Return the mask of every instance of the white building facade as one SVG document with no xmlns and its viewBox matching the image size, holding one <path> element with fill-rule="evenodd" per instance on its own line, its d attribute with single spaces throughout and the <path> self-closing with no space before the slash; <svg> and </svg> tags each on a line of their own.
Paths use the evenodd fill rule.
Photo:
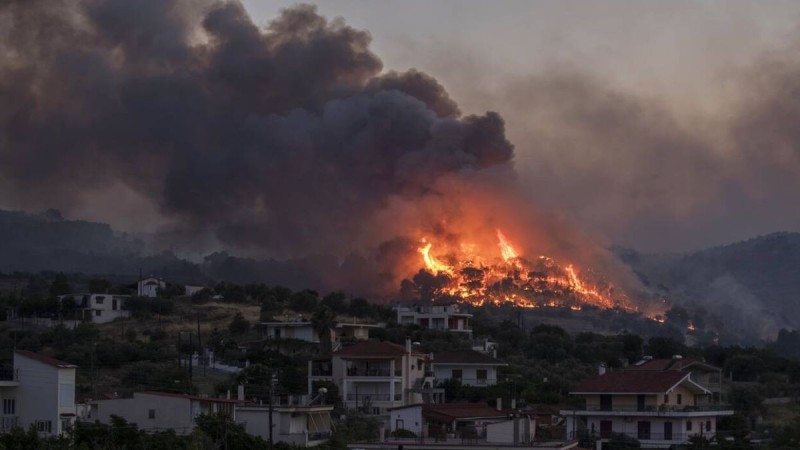
<svg viewBox="0 0 800 450">
<path fill-rule="evenodd" d="M 75 306 L 74 317 L 67 317 L 71 319 L 78 321 L 86 321 L 94 323 L 106 323 L 117 319 L 130 317 L 130 312 L 123 308 L 129 296 L 125 295 L 99 294 L 86 293 L 82 294 L 71 294 L 59 296 L 63 308 L 65 302 L 73 302 Z"/>
<path fill-rule="evenodd" d="M 460 307 L 456 302 L 455 304 L 398 306 L 393 308 L 397 314 L 397 322 L 402 325 L 411 324 L 417 325 L 425 329 L 448 331 L 458 333 L 462 333 L 469 337 L 472 335 L 472 314 L 461 312 Z"/>
<path fill-rule="evenodd" d="M 32 426 L 43 436 L 53 436 L 62 434 L 74 424 L 76 413 L 75 396 L 76 370 L 77 366 L 47 356 L 24 350 L 17 350 L 14 354 L 14 368 L 18 381 L 14 390 L 4 391 L 4 412 L 13 412 L 18 417 L 16 424 L 26 429 Z M 11 408 L 7 400 L 13 400 L 13 408 Z M 12 415 L 4 413 L 5 417 Z"/>
<path fill-rule="evenodd" d="M 293 402 L 295 401 L 283 402 L 278 401 L 272 408 L 273 443 L 281 442 L 293 445 L 307 447 L 316 446 L 324 443 L 331 437 L 331 419 L 330 414 L 333 409 L 333 405 L 311 405 L 305 401 Z M 236 421 L 243 426 L 248 434 L 260 437 L 265 440 L 269 440 L 269 407 L 265 405 L 245 405 L 236 407 Z M 307 396 L 296 396 L 291 398 L 307 399 Z"/>
<path fill-rule="evenodd" d="M 437 383 L 451 379 L 459 380 L 462 385 L 479 387 L 492 386 L 496 384 L 498 379 L 497 372 L 498 368 L 507 365 L 490 356 L 474 351 L 460 351 L 456 352 L 442 352 L 434 354 L 433 363 L 434 374 Z"/>
</svg>

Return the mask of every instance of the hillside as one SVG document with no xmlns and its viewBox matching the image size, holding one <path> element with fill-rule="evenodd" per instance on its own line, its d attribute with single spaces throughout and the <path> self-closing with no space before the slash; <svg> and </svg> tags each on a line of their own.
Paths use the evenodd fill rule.
<svg viewBox="0 0 800 450">
<path fill-rule="evenodd" d="M 709 312 L 719 314 L 724 320 L 724 325 L 728 330 L 740 333 L 755 329 L 761 337 L 774 337 L 780 328 L 796 328 L 800 326 L 800 311 L 797 307 L 800 302 L 800 233 L 781 232 L 687 254 L 644 254 L 629 250 L 617 250 L 620 257 L 632 267 L 646 285 L 672 302 L 693 309 L 703 308 Z"/>
</svg>

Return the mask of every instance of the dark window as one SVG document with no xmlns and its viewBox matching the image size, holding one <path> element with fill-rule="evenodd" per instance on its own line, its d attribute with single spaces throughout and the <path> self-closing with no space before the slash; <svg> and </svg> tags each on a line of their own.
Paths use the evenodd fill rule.
<svg viewBox="0 0 800 450">
<path fill-rule="evenodd" d="M 600 395 L 600 410 L 605 411 L 611 411 L 612 409 L 612 396 L 610 395 Z"/>
<path fill-rule="evenodd" d="M 645 399 L 646 401 L 645 395 L 637 395 L 637 410 L 640 411 L 644 411 L 645 409 Z"/>
<path fill-rule="evenodd" d="M 96 299 L 95 300 L 96 304 L 103 304 L 104 302 L 105 297 L 103 296 L 98 296 L 94 298 Z"/>
<path fill-rule="evenodd" d="M 100 316 L 102 315 L 102 310 L 95 310 L 95 315 L 99 317 Z"/>
<path fill-rule="evenodd" d="M 461 380 L 462 378 L 462 370 L 460 369 L 453 369 L 452 372 L 452 379 L 456 379 Z"/>
<path fill-rule="evenodd" d="M 113 310 L 117 310 L 118 308 L 118 303 L 117 299 L 112 299 L 112 308 Z"/>
<path fill-rule="evenodd" d="M 151 419 L 155 419 L 156 413 L 155 409 L 149 409 L 148 412 L 148 418 Z"/>
<path fill-rule="evenodd" d="M 686 422 L 686 431 L 692 431 L 692 423 L 690 420 Z"/>
<path fill-rule="evenodd" d="M 404 424 L 404 420 L 402 419 L 397 419 L 396 421 L 396 425 L 395 429 L 398 430 L 405 429 Z"/>
<path fill-rule="evenodd" d="M 670 422 L 665 422 L 664 425 L 664 440 L 672 440 L 672 423 Z"/>
<path fill-rule="evenodd" d="M 487 379 L 487 370 L 485 369 L 480 369 L 476 371 L 478 383 L 481 384 L 485 384 Z"/>
<path fill-rule="evenodd" d="M 669 402 L 669 394 L 665 394 L 664 397 L 663 403 L 664 402 L 666 404 L 670 403 Z"/>
<path fill-rule="evenodd" d="M 707 432 L 711 431 L 711 421 L 709 420 L 710 421 L 706 421 L 706 430 Z"/>
<path fill-rule="evenodd" d="M 650 440 L 650 427 L 651 423 L 648 421 L 638 421 L 638 439 L 643 440 Z"/>
<path fill-rule="evenodd" d="M 3 402 L 3 414 L 6 415 L 14 415 L 15 413 L 15 399 L 4 399 Z"/>
<path fill-rule="evenodd" d="M 600 433 L 602 438 L 607 438 L 611 437 L 612 431 L 613 433 L 612 421 L 608 420 L 601 420 L 600 423 Z"/>
<path fill-rule="evenodd" d="M 682 403 L 682 394 L 677 394 L 676 401 L 677 405 L 681 405 Z"/>
</svg>

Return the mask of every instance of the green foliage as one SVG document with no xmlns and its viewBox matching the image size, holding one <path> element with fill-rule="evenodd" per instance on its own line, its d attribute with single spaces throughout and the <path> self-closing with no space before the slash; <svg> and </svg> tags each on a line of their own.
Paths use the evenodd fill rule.
<svg viewBox="0 0 800 450">
<path fill-rule="evenodd" d="M 609 439 L 607 445 L 608 450 L 620 450 L 637 449 L 641 448 L 641 443 L 637 439 L 627 435 L 623 434 L 619 434 L 615 433 Z"/>
<path fill-rule="evenodd" d="M 63 273 L 58 273 L 55 277 L 50 286 L 49 293 L 50 297 L 54 298 L 58 296 L 67 294 L 71 293 L 71 288 L 67 276 Z"/>
<path fill-rule="evenodd" d="M 268 449 L 268 443 L 258 437 L 248 434 L 241 425 L 237 424 L 227 414 L 212 414 L 208 415 L 202 415 L 197 418 L 197 427 L 196 432 L 202 434 L 203 448 L 255 449 Z"/>
<path fill-rule="evenodd" d="M 653 337 L 648 340 L 648 343 L 646 349 L 647 354 L 656 358 L 671 358 L 675 355 L 686 355 L 690 353 L 688 348 L 680 342 L 672 338 L 666 337 Z"/>
<path fill-rule="evenodd" d="M 112 287 L 111 283 L 107 280 L 103 279 L 91 279 L 88 283 L 88 289 L 90 293 L 109 293 Z"/>
<path fill-rule="evenodd" d="M 331 330 L 336 324 L 336 313 L 329 307 L 325 305 L 321 305 L 315 309 L 312 315 L 311 320 L 312 327 L 314 331 L 318 336 L 320 340 L 320 345 L 322 354 L 327 355 L 332 352 Z"/>
<path fill-rule="evenodd" d="M 249 321 L 245 319 L 241 313 L 237 312 L 228 327 L 231 334 L 236 335 L 240 335 L 244 334 L 249 330 L 251 325 Z"/>
<path fill-rule="evenodd" d="M 348 308 L 348 304 L 346 295 L 342 292 L 338 291 L 336 292 L 332 292 L 323 297 L 319 305 L 325 306 L 329 308 L 333 311 L 338 314 L 343 314 L 347 312 Z"/>
<path fill-rule="evenodd" d="M 125 303 L 123 308 L 131 312 L 131 314 L 134 318 L 141 319 L 146 319 L 150 318 L 154 315 L 171 315 L 174 310 L 174 305 L 173 301 L 160 298 L 138 297 L 130 297 Z"/>
<path fill-rule="evenodd" d="M 417 437 L 416 433 L 413 432 L 409 430 L 403 429 L 396 429 L 395 431 L 391 432 L 391 436 L 395 438 L 415 438 Z"/>
<path fill-rule="evenodd" d="M 311 312 L 316 308 L 318 301 L 318 292 L 311 290 L 305 290 L 293 293 L 289 301 L 289 307 L 293 310 L 299 312 Z"/>
</svg>

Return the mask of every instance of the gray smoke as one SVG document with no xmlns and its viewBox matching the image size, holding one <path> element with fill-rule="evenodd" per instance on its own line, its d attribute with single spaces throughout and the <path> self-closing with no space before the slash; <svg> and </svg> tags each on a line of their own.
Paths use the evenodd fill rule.
<svg viewBox="0 0 800 450">
<path fill-rule="evenodd" d="M 0 179 L 6 194 L 18 203 L 48 204 L 68 211 L 88 194 L 119 182 L 158 205 L 159 211 L 174 221 L 173 233 L 215 238 L 226 247 L 263 255 L 285 257 L 318 253 L 344 255 L 395 238 L 375 229 L 374 216 L 380 211 L 384 221 L 391 201 L 441 195 L 436 185 L 442 176 L 470 178 L 488 168 L 511 165 L 514 149 L 504 135 L 504 121 L 496 112 L 462 117 L 458 107 L 435 79 L 417 71 L 381 73 L 383 63 L 369 50 L 370 34 L 345 25 L 341 19 L 329 21 L 306 4 L 285 10 L 265 28 L 256 26 L 238 1 L 126 0 L 41 1 L 22 0 L 3 3 L 0 9 Z"/>
</svg>

